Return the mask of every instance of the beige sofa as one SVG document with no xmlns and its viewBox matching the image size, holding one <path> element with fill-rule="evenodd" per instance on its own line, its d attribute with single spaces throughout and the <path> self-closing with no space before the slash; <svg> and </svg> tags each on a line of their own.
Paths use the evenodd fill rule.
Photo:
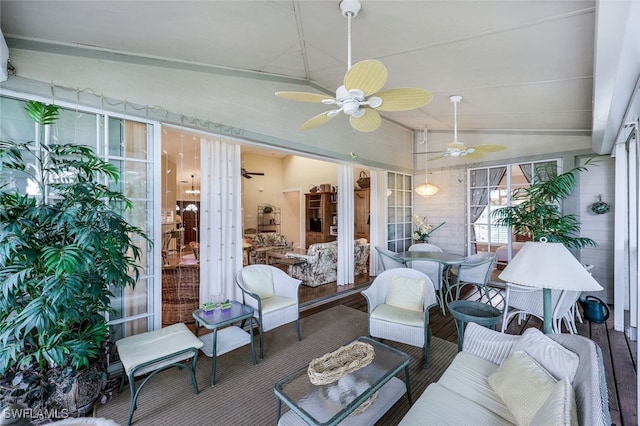
<svg viewBox="0 0 640 426">
<path fill-rule="evenodd" d="M 611 425 L 608 403 L 608 396 L 600 348 L 593 341 L 581 336 L 564 334 L 544 336 L 535 329 L 518 336 L 499 333 L 469 322 L 465 333 L 463 349 L 455 358 L 437 383 L 432 383 L 415 402 L 399 424 L 407 426 L 417 425 L 466 424 L 515 424 L 522 416 L 521 410 L 529 409 L 534 417 L 530 424 L 585 425 Z M 527 373 L 514 374 L 512 359 L 523 356 L 523 350 L 536 359 L 536 365 L 544 365 L 551 376 L 564 376 L 563 372 L 575 373 L 575 379 L 560 379 L 552 386 L 563 385 L 565 391 L 547 396 L 532 385 Z M 539 403 L 544 399 L 544 405 L 536 405 L 536 397 Z M 518 393 L 526 396 L 518 401 Z M 501 389 L 505 382 L 511 386 Z M 493 375 L 500 367 L 501 373 Z M 548 341 L 545 337 L 550 337 L 554 342 Z M 501 394 L 495 393 L 496 386 Z M 539 357 L 545 362 L 538 362 Z"/>
<path fill-rule="evenodd" d="M 338 248 L 337 241 L 311 244 L 305 254 L 287 253 L 287 257 L 299 259 L 305 261 L 302 264 L 289 266 L 288 274 L 293 277 L 302 280 L 304 285 L 314 287 L 326 284 L 337 280 L 337 254 Z M 367 273 L 367 261 L 369 257 L 370 245 L 365 238 L 360 239 L 356 239 L 354 243 L 354 274 L 357 275 Z"/>
</svg>

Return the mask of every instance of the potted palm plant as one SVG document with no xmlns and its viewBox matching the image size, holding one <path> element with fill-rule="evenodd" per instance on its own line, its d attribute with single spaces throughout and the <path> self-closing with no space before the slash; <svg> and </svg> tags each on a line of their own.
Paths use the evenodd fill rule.
<svg viewBox="0 0 640 426">
<path fill-rule="evenodd" d="M 557 242 L 562 243 L 568 248 L 580 248 L 598 245 L 595 241 L 589 238 L 579 236 L 580 228 L 580 223 L 577 215 L 561 213 L 561 202 L 571 195 L 577 184 L 577 174 L 588 170 L 587 166 L 594 164 L 593 159 L 589 159 L 584 165 L 573 168 L 568 171 L 545 180 L 536 180 L 528 187 L 515 189 L 512 193 L 513 205 L 501 208 L 491 212 L 497 226 L 509 226 L 515 234 L 536 241 L 544 237 L 550 242 Z M 553 173 L 544 173 L 549 176 Z"/>
<path fill-rule="evenodd" d="M 25 112 L 37 125 L 35 142 L 0 141 L 0 173 L 9 178 L 0 188 L 0 314 L 0 406 L 18 403 L 30 408 L 32 413 L 45 413 L 49 417 L 64 417 L 86 413 L 97 397 L 106 378 L 106 356 L 108 348 L 109 328 L 104 315 L 110 311 L 111 289 L 135 285 L 141 268 L 137 263 L 148 240 L 142 230 L 128 224 L 122 214 L 133 205 L 123 195 L 110 189 L 107 184 L 118 181 L 119 172 L 116 167 L 98 157 L 90 147 L 71 144 L 48 144 L 43 136 L 47 126 L 54 126 L 59 116 L 59 107 L 35 102 L 27 102 Z M 11 187 L 23 186 L 22 190 Z"/>
</svg>

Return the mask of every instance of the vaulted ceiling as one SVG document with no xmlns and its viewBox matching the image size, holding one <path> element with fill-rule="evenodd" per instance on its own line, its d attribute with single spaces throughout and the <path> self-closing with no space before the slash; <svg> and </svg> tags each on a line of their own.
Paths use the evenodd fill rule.
<svg viewBox="0 0 640 426">
<path fill-rule="evenodd" d="M 352 20 L 353 63 L 363 59 L 378 59 L 388 67 L 389 78 L 385 88 L 416 87 L 427 89 L 434 94 L 433 101 L 417 110 L 382 114 L 387 118 L 413 129 L 424 128 L 449 131 L 453 128 L 453 108 L 448 96 L 456 94 L 464 96 L 458 110 L 458 125 L 461 130 L 512 132 L 562 132 L 591 135 L 593 119 L 594 51 L 596 4 L 592 1 L 390 1 L 362 0 L 362 12 Z M 3 0 L 0 6 L 1 28 L 10 45 L 37 41 L 149 58 L 158 58 L 213 66 L 310 81 L 309 91 L 332 94 L 340 84 L 347 69 L 347 20 L 341 13 L 338 0 L 232 1 L 23 1 Z"/>
</svg>

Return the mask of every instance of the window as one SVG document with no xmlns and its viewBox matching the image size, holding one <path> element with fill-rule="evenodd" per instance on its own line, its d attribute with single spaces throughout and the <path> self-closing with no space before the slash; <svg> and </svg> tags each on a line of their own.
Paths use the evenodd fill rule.
<svg viewBox="0 0 640 426">
<path fill-rule="evenodd" d="M 118 167 L 120 171 L 120 179 L 118 183 L 104 181 L 105 184 L 127 196 L 135 206 L 126 212 L 126 220 L 131 224 L 143 229 L 149 236 L 153 236 L 154 225 L 153 214 L 154 205 L 153 196 L 154 190 L 153 167 L 153 144 L 154 124 L 119 118 L 105 114 L 99 114 L 74 108 L 64 109 L 64 104 L 57 122 L 51 129 L 48 136 L 50 142 L 70 143 L 89 146 L 105 159 Z M 113 296 L 111 304 L 115 312 L 108 317 L 111 324 L 110 338 L 114 341 L 125 336 L 146 331 L 153 327 L 154 309 L 160 309 L 153 304 L 155 275 L 152 251 L 144 240 L 140 239 L 136 241 L 141 249 L 143 273 L 134 289 L 111 289 Z M 34 125 L 24 112 L 25 101 L 0 96 L 0 135 L 4 138 L 20 141 L 34 141 Z M 0 181 L 8 183 L 8 188 L 35 195 L 34 188 L 23 175 L 17 175 L 10 171 L 0 172 Z"/>
<path fill-rule="evenodd" d="M 387 172 L 387 245 L 388 249 L 395 252 L 406 251 L 412 243 L 412 176 L 391 172 Z"/>
<path fill-rule="evenodd" d="M 468 189 L 469 209 L 467 213 L 469 230 L 469 239 L 470 255 L 479 252 L 494 251 L 497 247 L 509 244 L 512 237 L 509 229 L 495 225 L 491 216 L 492 212 L 502 207 L 512 205 L 511 194 L 514 189 L 525 187 L 529 187 L 532 181 L 543 180 L 558 173 L 559 160 L 528 162 L 495 167 L 469 169 Z"/>
</svg>

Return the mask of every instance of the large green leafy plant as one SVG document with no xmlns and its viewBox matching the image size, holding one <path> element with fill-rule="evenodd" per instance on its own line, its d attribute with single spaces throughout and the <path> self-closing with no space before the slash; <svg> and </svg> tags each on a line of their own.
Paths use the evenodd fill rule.
<svg viewBox="0 0 640 426">
<path fill-rule="evenodd" d="M 491 212 L 497 226 L 509 226 L 515 234 L 527 237 L 538 242 L 543 236 L 550 242 L 558 242 L 563 244 L 568 248 L 579 248 L 597 245 L 595 241 L 589 238 L 579 236 L 580 228 L 580 222 L 578 216 L 571 214 L 561 214 L 561 202 L 571 195 L 577 184 L 577 174 L 588 170 L 587 166 L 592 165 L 594 160 L 590 159 L 582 166 L 576 167 L 564 173 L 545 179 L 538 179 L 528 187 L 515 189 L 511 194 L 513 205 L 501 208 Z M 547 176 L 552 173 L 542 173 Z"/>
<path fill-rule="evenodd" d="M 54 126 L 59 116 L 59 107 L 29 101 L 24 110 L 37 125 L 36 141 L 26 142 L 0 141 L 0 165 L 4 181 L 0 188 L 0 377 L 0 397 L 6 402 L 21 402 L 30 407 L 47 407 L 47 398 L 55 392 L 53 384 L 62 377 L 73 377 L 76 371 L 86 368 L 102 357 L 107 346 L 109 330 L 104 314 L 110 311 L 111 289 L 135 285 L 141 270 L 137 263 L 148 240 L 142 230 L 128 224 L 122 214 L 133 205 L 123 195 L 110 189 L 107 184 L 118 181 L 119 172 L 116 167 L 98 157 L 90 147 L 70 144 L 45 144 L 45 126 Z M 29 194 L 11 188 L 6 176 L 28 179 Z"/>
</svg>

